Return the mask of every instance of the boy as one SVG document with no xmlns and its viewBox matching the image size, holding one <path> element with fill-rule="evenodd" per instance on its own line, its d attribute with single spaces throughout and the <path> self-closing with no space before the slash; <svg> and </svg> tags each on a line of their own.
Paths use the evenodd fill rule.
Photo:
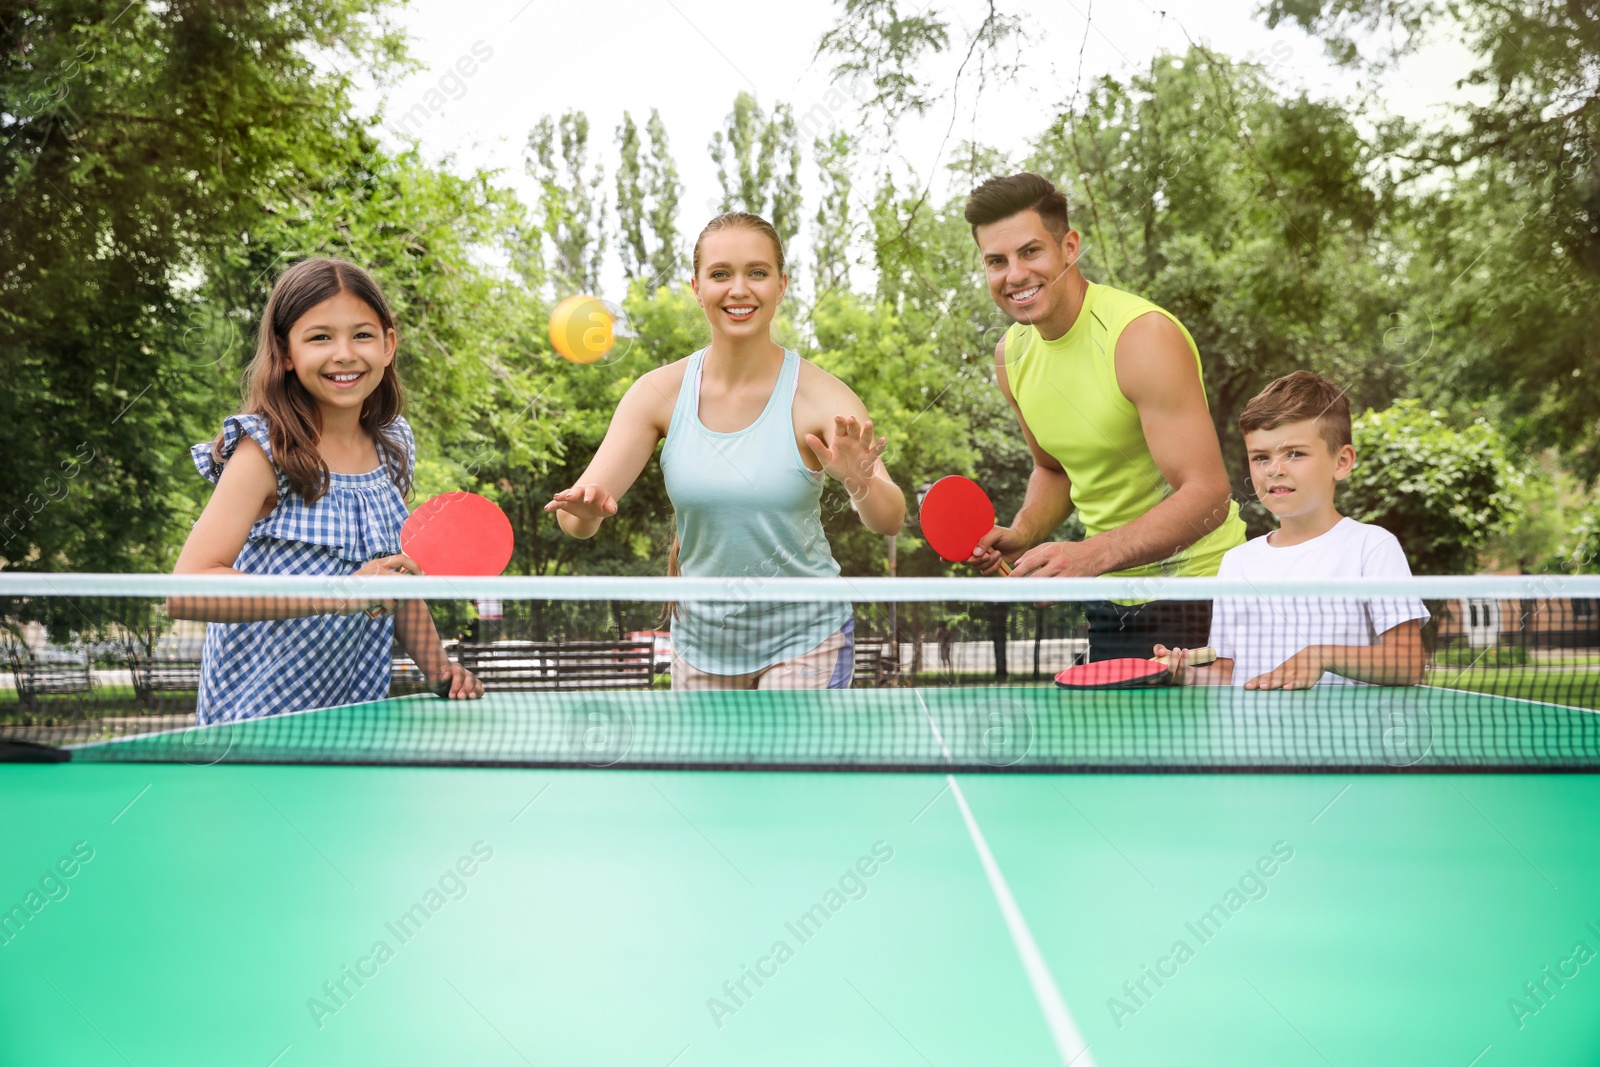
<svg viewBox="0 0 1600 1067">
<path fill-rule="evenodd" d="M 1280 523 L 1278 530 L 1227 551 L 1217 577 L 1265 580 L 1411 576 L 1408 564 L 1396 537 L 1384 529 L 1341 516 L 1334 505 L 1334 487 L 1348 476 L 1355 462 L 1348 402 L 1342 390 L 1317 373 L 1300 370 L 1275 381 L 1247 404 L 1240 417 L 1254 492 Z M 1226 598 L 1216 600 L 1210 642 L 1219 656 L 1212 666 L 1188 668 L 1186 650 L 1177 650 L 1172 660 L 1174 684 L 1242 685 L 1248 689 L 1303 689 L 1318 684 L 1416 685 L 1422 678 L 1425 655 L 1419 631 L 1429 612 L 1414 598 L 1342 599 L 1303 597 Z M 1157 645 L 1156 657 L 1173 651 Z"/>
</svg>

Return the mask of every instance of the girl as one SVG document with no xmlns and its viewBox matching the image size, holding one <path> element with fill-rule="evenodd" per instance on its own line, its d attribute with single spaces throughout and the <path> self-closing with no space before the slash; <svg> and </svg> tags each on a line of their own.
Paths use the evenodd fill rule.
<svg viewBox="0 0 1600 1067">
<path fill-rule="evenodd" d="M 555 494 L 547 508 L 571 537 L 590 538 L 637 478 L 662 439 L 661 468 L 676 515 L 676 540 L 669 573 L 751 579 L 779 576 L 833 577 L 840 573 L 822 530 L 819 501 L 826 473 L 843 482 L 863 523 L 877 534 L 894 535 L 902 525 L 906 502 L 880 460 L 887 439 L 875 439 L 863 403 L 844 383 L 772 341 L 770 325 L 787 285 L 781 241 L 773 226 L 753 214 L 728 213 L 711 220 L 695 244 L 693 289 L 712 330 L 711 345 L 687 358 L 644 374 L 625 394 L 596 455 L 576 486 Z M 849 604 L 776 604 L 754 601 L 678 604 L 674 614 L 673 689 L 848 688 L 854 658 Z"/>
<path fill-rule="evenodd" d="M 402 413 L 405 397 L 394 363 L 396 332 L 389 307 L 372 278 L 357 266 L 336 259 L 311 259 L 293 266 L 277 280 L 262 315 L 257 350 L 247 373 L 242 413 L 228 417 L 218 438 L 190 450 L 200 473 L 217 486 L 174 566 L 177 574 L 286 574 L 327 576 L 328 596 L 244 598 L 173 597 L 167 604 L 172 617 L 207 621 L 197 715 L 200 724 L 382 699 L 388 692 L 392 642 L 396 636 L 426 677 L 452 698 L 477 698 L 483 687 L 468 671 L 448 660 L 424 601 L 374 603 L 339 595 L 340 578 L 421 571 L 398 549 L 415 456 L 413 435 Z"/>
</svg>

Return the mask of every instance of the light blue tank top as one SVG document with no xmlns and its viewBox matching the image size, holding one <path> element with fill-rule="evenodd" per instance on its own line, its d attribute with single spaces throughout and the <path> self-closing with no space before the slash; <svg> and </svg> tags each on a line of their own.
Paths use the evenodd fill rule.
<svg viewBox="0 0 1600 1067">
<path fill-rule="evenodd" d="M 850 605 L 761 602 L 760 581 L 772 577 L 835 577 L 840 573 L 823 532 L 819 499 L 826 475 L 807 469 L 796 444 L 792 413 L 801 361 L 795 352 L 786 350 L 778 378 L 764 410 L 749 427 L 730 433 L 712 432 L 697 417 L 705 349 L 690 356 L 660 458 L 666 489 L 675 510 L 681 572 L 687 576 L 728 578 L 729 601 L 679 603 L 672 625 L 675 651 L 697 670 L 720 675 L 749 674 L 808 652 L 851 621 Z"/>
</svg>

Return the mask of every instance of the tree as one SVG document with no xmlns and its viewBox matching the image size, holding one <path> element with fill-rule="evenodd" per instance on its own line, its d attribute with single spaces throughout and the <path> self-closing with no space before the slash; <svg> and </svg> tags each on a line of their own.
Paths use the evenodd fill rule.
<svg viewBox="0 0 1600 1067">
<path fill-rule="evenodd" d="M 824 296 L 814 307 L 812 317 L 817 343 L 811 360 L 851 386 L 862 399 L 879 435 L 889 437 L 885 464 L 898 485 L 910 495 L 908 512 L 914 509 L 916 486 L 946 474 L 971 471 L 977 456 L 961 413 L 934 402 L 948 383 L 946 372 L 935 357 L 931 343 L 917 337 L 892 308 L 837 291 Z M 850 505 L 845 487 L 830 478 L 823 500 L 825 527 L 836 558 L 846 574 L 881 575 L 888 571 L 885 539 L 865 529 Z M 936 573 L 943 569 L 936 558 L 909 529 L 899 536 L 904 572 Z"/>
<path fill-rule="evenodd" d="M 1593 506 L 1581 517 L 1570 532 L 1568 542 L 1563 546 L 1562 554 L 1571 570 L 1576 573 L 1600 573 L 1600 505 Z"/>
<path fill-rule="evenodd" d="M 617 133 L 619 156 L 616 179 L 616 214 L 619 233 L 618 248 L 625 276 L 631 279 L 641 275 L 649 261 L 644 225 L 646 210 L 642 185 L 641 147 L 638 129 L 629 112 L 625 111 Z"/>
<path fill-rule="evenodd" d="M 724 130 L 714 132 L 709 146 L 711 157 L 717 166 L 722 195 L 719 212 L 744 211 L 766 217 L 786 242 L 798 233 L 802 200 L 799 175 L 801 155 L 792 110 L 787 104 L 778 104 L 768 117 L 751 94 L 740 91 L 726 120 Z"/>
<path fill-rule="evenodd" d="M 997 3 L 989 3 L 983 19 L 967 36 L 965 49 L 951 49 L 950 23 L 941 12 L 920 4 L 917 13 L 902 13 L 899 0 L 839 0 L 840 13 L 837 23 L 819 40 L 816 55 L 834 58 L 833 74 L 840 79 L 866 79 L 874 93 L 865 103 L 890 136 L 904 115 L 924 115 L 946 96 L 954 96 L 969 65 L 975 65 L 980 82 L 989 77 L 1016 73 L 1018 46 L 1027 40 L 1023 16 L 1002 11 Z M 940 91 L 925 83 L 920 73 L 934 56 L 947 52 L 963 56 L 947 90 Z"/>
<path fill-rule="evenodd" d="M 1477 59 L 1461 83 L 1490 90 L 1488 101 L 1460 104 L 1451 122 L 1436 129 L 1407 129 L 1408 142 L 1398 156 L 1404 180 L 1418 188 L 1430 289 L 1428 303 L 1444 358 L 1430 381 L 1435 399 L 1489 412 L 1513 442 L 1529 453 L 1557 445 L 1588 481 L 1600 473 L 1600 224 L 1600 93 L 1595 84 L 1595 57 L 1600 54 L 1600 23 L 1593 0 L 1505 4 L 1490 0 L 1403 0 L 1275 0 L 1266 7 L 1269 27 L 1288 19 L 1325 40 L 1336 58 L 1349 64 L 1387 65 L 1420 43 L 1427 28 L 1438 27 L 1463 40 Z M 1397 48 L 1364 57 L 1361 42 L 1384 38 L 1386 30 L 1397 30 Z"/>
<path fill-rule="evenodd" d="M 7 462 L 0 474 L 0 557 L 9 568 L 133 571 L 166 569 L 184 530 L 172 519 L 194 474 L 187 447 L 213 432 L 218 401 L 236 391 L 237 377 L 214 370 L 247 344 L 246 323 L 206 297 L 219 262 L 269 223 L 271 209 L 337 172 L 364 135 L 351 116 L 350 81 L 339 69 L 388 70 L 404 56 L 400 40 L 369 0 L 290 0 L 274 5 L 219 5 L 193 0 L 150 5 L 87 0 L 17 9 L 0 22 L 0 205 L 0 375 L 0 419 L 8 428 Z"/>
<path fill-rule="evenodd" d="M 851 248 L 853 233 L 851 214 L 852 177 L 850 171 L 851 156 L 857 145 L 855 139 L 843 131 L 834 130 L 827 138 L 817 137 L 813 143 L 813 151 L 823 182 L 823 196 L 817 212 L 812 247 L 816 263 L 816 289 L 819 297 L 834 290 L 848 288 L 852 263 Z"/>
<path fill-rule="evenodd" d="M 682 188 L 668 144 L 666 129 L 657 110 L 653 109 L 645 131 L 650 141 L 646 147 L 630 114 L 625 112 L 617 136 L 621 157 L 617 177 L 617 209 L 620 250 L 625 277 L 659 285 L 686 275 L 676 218 Z"/>
<path fill-rule="evenodd" d="M 646 191 L 650 204 L 647 219 L 656 240 L 649 257 L 651 281 L 656 285 L 681 279 L 690 272 L 684 257 L 677 221 L 682 188 L 675 162 L 672 158 L 665 125 L 656 109 L 652 108 L 646 129 L 650 145 L 647 165 L 645 169 Z"/>
<path fill-rule="evenodd" d="M 584 112 L 568 110 L 558 121 L 544 115 L 528 135 L 527 171 L 540 185 L 539 211 L 540 227 L 554 254 L 551 273 L 561 295 L 597 292 L 606 239 L 604 227 L 605 201 L 602 190 L 605 169 L 597 163 L 591 170 L 588 160 L 589 122 Z"/>
</svg>

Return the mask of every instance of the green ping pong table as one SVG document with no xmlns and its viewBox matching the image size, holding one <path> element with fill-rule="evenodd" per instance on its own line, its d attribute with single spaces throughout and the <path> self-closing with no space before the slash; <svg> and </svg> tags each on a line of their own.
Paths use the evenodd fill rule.
<svg viewBox="0 0 1600 1067">
<path fill-rule="evenodd" d="M 1528 741 L 1530 707 L 1548 734 L 1593 736 L 1593 713 L 1430 690 L 1252 694 L 1188 689 L 1111 695 L 994 688 L 837 695 L 495 694 L 474 705 L 415 698 L 87 746 L 67 764 L 0 766 L 0 1063 L 302 1066 L 320 1064 L 971 1064 L 1594 1065 L 1600 1051 L 1600 778 L 1569 773 L 1454 773 L 1430 762 L 1474 736 L 1482 750 Z M 282 765 L 296 745 L 345 746 L 361 766 Z M 1321 773 L 1283 773 L 1310 745 L 1344 755 Z M 815 729 L 804 744 L 781 726 L 809 708 Z M 738 764 L 749 757 L 766 771 L 684 769 Z M 510 751 L 521 767 L 472 767 Z M 740 725 L 737 741 L 718 745 L 718 723 Z M 870 772 L 820 773 L 830 758 Z M 1144 773 L 1128 761 L 1141 750 L 1159 756 Z M 895 757 L 877 766 L 861 735 Z M 1328 726 L 1355 709 L 1345 737 Z"/>
</svg>

